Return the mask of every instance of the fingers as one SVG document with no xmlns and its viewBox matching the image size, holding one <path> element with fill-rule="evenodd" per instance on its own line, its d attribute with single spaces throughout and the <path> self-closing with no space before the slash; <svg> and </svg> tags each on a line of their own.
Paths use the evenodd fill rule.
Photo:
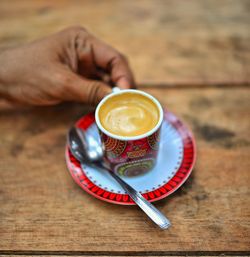
<svg viewBox="0 0 250 257">
<path fill-rule="evenodd" d="M 96 104 L 100 102 L 100 100 L 108 94 L 112 92 L 112 89 L 106 84 L 102 82 L 94 80 L 87 79 L 79 76 L 70 71 L 68 71 L 63 74 L 64 80 L 63 85 L 61 90 L 61 98 L 63 98 L 63 100 L 72 101 L 82 102 L 95 105 Z"/>
<path fill-rule="evenodd" d="M 99 67 L 110 73 L 110 76 L 113 83 L 117 86 L 123 89 L 134 88 L 135 84 L 133 74 L 125 57 L 118 52 L 114 49 L 100 40 L 93 37 L 93 38 L 90 39 L 92 44 L 93 54 L 94 61 L 98 67 Z"/>
<path fill-rule="evenodd" d="M 123 89 L 125 89 L 134 88 L 135 86 L 133 75 L 129 67 L 127 60 L 122 55 L 115 53 L 114 52 L 114 57 L 110 59 L 109 63 L 108 64 L 108 69 L 110 72 L 111 79 L 114 84 L 119 87 Z"/>
<path fill-rule="evenodd" d="M 87 78 L 94 78 L 97 74 L 98 69 L 101 69 L 107 73 L 110 77 L 112 84 L 119 87 L 124 89 L 129 88 L 134 88 L 135 84 L 133 74 L 125 57 L 116 50 L 110 46 L 95 37 L 89 33 L 86 29 L 76 26 L 62 32 L 61 34 L 74 35 L 73 49 L 76 50 L 78 62 L 77 72 Z"/>
</svg>

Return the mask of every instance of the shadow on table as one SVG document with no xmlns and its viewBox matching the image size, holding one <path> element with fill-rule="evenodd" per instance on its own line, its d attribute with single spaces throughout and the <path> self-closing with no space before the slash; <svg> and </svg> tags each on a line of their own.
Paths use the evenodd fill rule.
<svg viewBox="0 0 250 257">
<path fill-rule="evenodd" d="M 195 169 L 194 169 L 191 174 L 187 180 L 183 185 L 170 195 L 163 199 L 154 203 L 156 205 L 154 206 L 162 207 L 168 204 L 172 201 L 177 198 L 184 197 L 189 194 L 189 192 L 193 190 L 196 184 L 195 179 Z"/>
<path fill-rule="evenodd" d="M 0 121 L 2 120 L 14 123 L 17 119 L 24 124 L 36 125 L 37 126 L 44 124 L 44 129 L 54 127 L 52 126 L 58 125 L 65 124 L 65 126 L 69 126 L 82 116 L 90 112 L 94 112 L 94 107 L 82 104 L 73 103 L 67 102 L 69 103 L 62 103 L 55 106 L 24 106 L 11 104 L 0 100 Z"/>
</svg>

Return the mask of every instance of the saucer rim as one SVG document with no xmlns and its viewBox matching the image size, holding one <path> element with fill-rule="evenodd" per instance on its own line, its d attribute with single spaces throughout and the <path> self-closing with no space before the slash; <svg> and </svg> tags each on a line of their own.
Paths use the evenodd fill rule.
<svg viewBox="0 0 250 257">
<path fill-rule="evenodd" d="M 182 163 L 185 158 L 185 140 L 184 136 L 188 137 L 190 139 L 192 147 L 192 159 L 190 165 L 187 169 L 186 173 L 179 183 L 174 180 L 176 176 L 183 166 L 181 164 L 173 177 L 162 186 L 152 191 L 142 194 L 149 202 L 154 202 L 159 201 L 172 194 L 182 186 L 186 182 L 190 175 L 193 169 L 196 162 L 197 152 L 195 139 L 192 132 L 187 125 L 180 120 L 177 116 L 170 112 L 166 109 L 163 109 L 163 120 L 165 120 L 172 125 L 177 132 L 180 136 L 183 142 L 183 154 Z M 90 181 L 93 185 L 93 186 L 99 188 L 94 192 L 85 185 L 81 183 L 81 178 L 75 174 L 79 172 L 88 179 L 79 162 L 72 156 L 66 142 L 65 151 L 66 165 L 74 181 L 85 191 L 89 194 L 100 200 L 111 203 L 115 204 L 124 205 L 135 205 L 132 199 L 126 194 L 119 194 L 106 191 L 100 188 L 94 183 Z M 84 115 L 77 120 L 75 124 L 77 127 L 85 118 L 86 120 L 84 129 L 86 129 L 95 122 L 95 116 L 93 112 L 91 112 L 85 115 Z M 166 193 L 162 193 L 162 195 L 150 199 L 149 194 L 154 192 L 166 186 L 169 182 L 173 182 L 177 184 L 170 189 Z M 97 194 L 97 190 L 98 191 L 106 192 L 113 196 L 112 199 L 106 198 Z M 72 157 L 79 167 L 75 167 L 76 165 L 72 164 L 70 157 Z M 124 197 L 129 199 L 127 201 L 119 201 Z M 116 200 L 117 195 L 120 195 L 120 200 Z"/>
</svg>

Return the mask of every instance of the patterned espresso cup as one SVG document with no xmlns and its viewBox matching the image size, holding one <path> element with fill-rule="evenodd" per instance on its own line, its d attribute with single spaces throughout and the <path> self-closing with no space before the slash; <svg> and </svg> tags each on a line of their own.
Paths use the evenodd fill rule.
<svg viewBox="0 0 250 257">
<path fill-rule="evenodd" d="M 116 89 L 109 95 L 104 98 L 98 105 L 95 112 L 95 119 L 99 130 L 104 151 L 104 158 L 106 163 L 113 171 L 119 175 L 126 176 L 130 177 L 140 175 L 151 170 L 154 166 L 156 162 L 157 158 L 160 136 L 160 130 L 163 119 L 163 111 L 161 106 L 159 102 L 152 96 L 142 91 L 130 89 L 126 90 L 118 90 Z M 155 104 L 158 110 L 159 114 L 159 119 L 155 127 L 149 131 L 141 135 L 137 136 L 119 136 L 108 131 L 103 127 L 100 121 L 99 114 L 100 107 L 105 103 L 107 99 L 111 98 L 116 95 L 121 94 L 128 93 L 139 94 L 149 99 Z"/>
</svg>

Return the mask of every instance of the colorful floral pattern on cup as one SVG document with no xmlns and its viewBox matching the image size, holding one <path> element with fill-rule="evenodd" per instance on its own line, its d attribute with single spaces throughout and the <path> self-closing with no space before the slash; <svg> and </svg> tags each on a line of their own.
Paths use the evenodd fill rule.
<svg viewBox="0 0 250 257">
<path fill-rule="evenodd" d="M 161 127 L 163 120 L 163 110 L 158 100 L 151 95 L 145 92 L 138 90 L 130 89 L 122 90 L 116 90 L 112 93 L 103 98 L 96 108 L 95 115 L 95 120 L 101 136 L 101 141 L 103 145 L 104 153 L 104 158 L 108 166 L 115 172 L 119 175 L 128 176 L 134 176 L 143 174 L 147 172 L 153 168 L 156 162 L 157 157 L 158 153 L 160 133 Z M 155 104 L 159 112 L 159 118 L 157 123 L 155 127 L 145 133 L 145 132 L 141 135 L 129 136 L 125 136 L 114 134 L 108 130 L 104 128 L 100 121 L 99 114 L 100 109 L 103 104 L 109 99 L 117 95 L 127 94 L 128 93 L 141 95 L 149 99 Z"/>
<path fill-rule="evenodd" d="M 135 176 L 143 174 L 147 172 L 153 168 L 155 164 L 157 156 L 159 144 L 160 128 L 156 132 L 151 135 L 147 137 L 136 140 L 132 140 L 124 141 L 113 138 L 107 135 L 100 131 L 101 136 L 105 151 L 104 150 L 106 162 L 110 165 L 111 169 L 118 174 L 124 176 Z"/>
</svg>

